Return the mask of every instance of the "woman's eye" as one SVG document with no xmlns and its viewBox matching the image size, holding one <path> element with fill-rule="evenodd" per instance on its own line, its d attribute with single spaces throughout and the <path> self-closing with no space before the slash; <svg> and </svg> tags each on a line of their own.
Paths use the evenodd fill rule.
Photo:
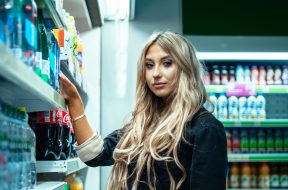
<svg viewBox="0 0 288 190">
<path fill-rule="evenodd" d="M 172 61 L 171 60 L 167 60 L 163 62 L 164 66 L 167 67 L 171 66 L 172 65 Z"/>
<path fill-rule="evenodd" d="M 145 63 L 145 67 L 148 69 L 151 69 L 153 66 L 153 64 L 151 63 Z"/>
</svg>

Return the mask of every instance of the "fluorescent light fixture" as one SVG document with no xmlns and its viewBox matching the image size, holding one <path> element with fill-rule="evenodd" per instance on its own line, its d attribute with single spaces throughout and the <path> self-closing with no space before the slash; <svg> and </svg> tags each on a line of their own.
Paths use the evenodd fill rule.
<svg viewBox="0 0 288 190">
<path fill-rule="evenodd" d="M 203 60 L 288 60 L 288 52 L 197 52 L 196 54 L 198 59 Z"/>
<path fill-rule="evenodd" d="M 130 0 L 106 0 L 102 1 L 103 5 L 103 9 L 104 17 L 105 20 L 123 20 L 128 19 L 130 18 L 129 13 L 130 15 Z M 133 14 L 134 16 L 134 13 Z"/>
</svg>

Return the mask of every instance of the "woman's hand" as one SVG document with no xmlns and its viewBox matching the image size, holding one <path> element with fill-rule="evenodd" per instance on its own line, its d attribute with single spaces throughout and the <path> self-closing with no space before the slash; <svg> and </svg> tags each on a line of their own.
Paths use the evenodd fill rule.
<svg viewBox="0 0 288 190">
<path fill-rule="evenodd" d="M 80 98 L 80 96 L 77 90 L 77 89 L 73 83 L 62 73 L 61 72 L 59 80 L 60 84 L 60 92 L 61 94 L 67 102 L 68 104 Z"/>
</svg>

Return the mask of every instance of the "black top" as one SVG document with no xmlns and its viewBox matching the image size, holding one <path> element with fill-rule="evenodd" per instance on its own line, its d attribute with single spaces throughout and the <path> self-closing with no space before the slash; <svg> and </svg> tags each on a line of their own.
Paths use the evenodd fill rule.
<svg viewBox="0 0 288 190">
<path fill-rule="evenodd" d="M 201 114 L 199 114 L 190 121 L 188 121 L 184 134 L 190 145 L 183 141 L 181 142 L 178 156 L 182 165 L 186 168 L 187 177 L 184 183 L 181 187 L 181 189 L 186 190 L 190 189 L 197 190 L 222 190 L 226 189 L 227 156 L 227 144 L 225 132 L 223 125 L 210 113 L 202 110 Z M 104 149 L 101 154 L 86 163 L 89 166 L 102 166 L 113 165 L 114 161 L 112 157 L 114 149 L 120 137 L 120 130 L 116 130 L 104 139 Z M 156 190 L 169 190 L 169 176 L 166 170 L 164 161 L 154 161 L 154 168 L 157 179 Z M 177 181 L 181 179 L 182 173 L 180 169 L 173 162 L 168 164 L 169 170 L 171 171 L 173 178 Z M 150 188 L 144 183 L 140 183 L 138 189 L 139 190 L 145 190 Z M 145 171 L 142 175 L 141 181 L 147 181 L 147 175 Z M 130 185 L 129 189 L 131 189 L 133 183 L 129 180 L 128 184 Z M 129 166 L 130 168 L 134 166 Z"/>
</svg>

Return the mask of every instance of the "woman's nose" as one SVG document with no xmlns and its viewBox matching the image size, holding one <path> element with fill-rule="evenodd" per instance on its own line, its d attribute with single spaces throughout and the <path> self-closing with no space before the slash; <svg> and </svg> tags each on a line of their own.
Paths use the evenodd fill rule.
<svg viewBox="0 0 288 190">
<path fill-rule="evenodd" d="M 161 77 L 161 68 L 158 66 L 156 66 L 153 73 L 153 77 L 158 78 L 156 77 Z"/>
</svg>

